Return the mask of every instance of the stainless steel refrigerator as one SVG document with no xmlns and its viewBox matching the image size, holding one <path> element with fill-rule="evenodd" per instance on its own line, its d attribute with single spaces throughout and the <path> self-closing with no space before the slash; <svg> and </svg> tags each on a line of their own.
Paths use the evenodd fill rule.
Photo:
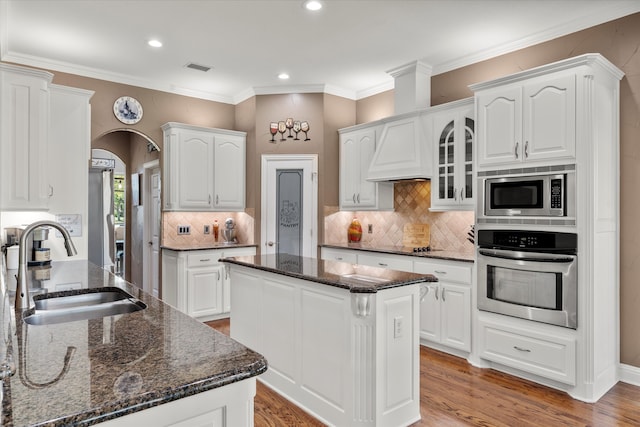
<svg viewBox="0 0 640 427">
<path fill-rule="evenodd" d="M 114 218 L 113 183 L 113 169 L 90 168 L 89 173 L 89 191 L 88 198 L 89 202 L 88 215 L 88 259 L 93 263 L 113 271 L 115 267 L 115 247 Z"/>
</svg>

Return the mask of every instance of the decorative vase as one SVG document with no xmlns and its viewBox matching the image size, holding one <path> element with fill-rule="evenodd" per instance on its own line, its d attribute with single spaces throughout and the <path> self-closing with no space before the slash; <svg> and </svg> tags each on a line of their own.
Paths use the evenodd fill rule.
<svg viewBox="0 0 640 427">
<path fill-rule="evenodd" d="M 351 243 L 357 243 L 361 241 L 362 235 L 362 228 L 360 223 L 357 218 L 354 217 L 348 229 L 348 242 Z"/>
</svg>

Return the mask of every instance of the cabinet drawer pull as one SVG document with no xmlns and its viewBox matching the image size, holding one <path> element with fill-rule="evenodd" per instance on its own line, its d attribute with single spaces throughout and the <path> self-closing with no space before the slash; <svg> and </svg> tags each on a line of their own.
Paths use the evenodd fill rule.
<svg viewBox="0 0 640 427">
<path fill-rule="evenodd" d="M 339 261 L 341 261 L 344 259 L 341 257 L 336 256 L 335 259 Z"/>
<path fill-rule="evenodd" d="M 438 294 L 438 289 L 439 289 L 436 285 L 435 290 L 435 299 L 437 300 L 439 299 Z"/>
<path fill-rule="evenodd" d="M 454 192 L 453 193 L 454 197 L 454 201 L 457 201 L 457 190 L 458 189 L 454 188 Z"/>
<path fill-rule="evenodd" d="M 518 154 L 519 148 L 519 144 L 520 143 L 516 142 L 515 147 L 515 159 L 518 159 L 519 157 L 519 152 Z"/>
<path fill-rule="evenodd" d="M 209 262 L 210 260 L 210 258 L 205 258 L 207 259 L 201 259 L 198 261 L 203 262 Z"/>
<path fill-rule="evenodd" d="M 528 141 L 526 141 L 524 147 L 524 157 L 527 158 L 528 158 L 529 153 L 528 152 Z"/>
<path fill-rule="evenodd" d="M 216 197 L 215 202 L 217 206 L 219 203 L 219 195 L 216 195 Z"/>
<path fill-rule="evenodd" d="M 460 200 L 463 201 L 464 201 L 464 188 L 461 188 L 460 191 Z"/>
<path fill-rule="evenodd" d="M 444 303 L 446 301 L 445 296 L 445 289 L 443 288 L 441 288 L 441 298 Z"/>
<path fill-rule="evenodd" d="M 519 351 L 523 352 L 527 352 L 528 353 L 532 351 L 529 349 L 522 348 L 518 346 L 514 346 L 513 348 Z"/>
<path fill-rule="evenodd" d="M 434 273 L 444 275 L 448 274 L 447 273 L 446 271 L 436 270 L 435 269 Z"/>
<path fill-rule="evenodd" d="M 352 197 L 353 203 L 356 203 L 356 194 L 354 193 Z"/>
<path fill-rule="evenodd" d="M 357 202 L 359 205 L 360 201 L 360 195 L 358 192 L 357 198 Z"/>
<path fill-rule="evenodd" d="M 388 267 L 388 264 L 384 263 L 380 263 L 379 261 L 378 265 L 384 267 Z"/>
</svg>

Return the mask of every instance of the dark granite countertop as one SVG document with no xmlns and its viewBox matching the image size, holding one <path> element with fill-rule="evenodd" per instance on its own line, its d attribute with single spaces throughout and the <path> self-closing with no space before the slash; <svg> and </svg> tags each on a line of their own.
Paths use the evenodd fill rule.
<svg viewBox="0 0 640 427">
<path fill-rule="evenodd" d="M 437 282 L 437 278 L 430 274 L 419 274 L 374 267 L 355 265 L 348 263 L 295 256 L 286 254 L 228 258 L 221 259 L 226 263 L 239 265 L 305 280 L 325 285 L 346 289 L 353 293 L 373 293 L 390 288 L 424 282 Z"/>
<path fill-rule="evenodd" d="M 404 255 L 417 257 L 466 262 L 475 263 L 475 254 L 473 253 L 437 249 L 427 252 L 413 252 L 413 248 L 400 246 L 373 246 L 366 243 L 351 243 L 347 244 L 322 244 L 321 247 L 341 249 L 348 249 L 389 254 Z"/>
<path fill-rule="evenodd" d="M 53 262 L 49 280 L 33 280 L 31 286 L 38 292 L 45 286 L 48 292 L 89 288 L 116 287 L 123 289 L 147 305 L 146 309 L 129 314 L 49 325 L 28 325 L 17 319 L 13 308 L 14 270 L 7 273 L 9 291 L 3 300 L 1 317 L 0 364 L 8 352 L 13 355 L 17 372 L 5 381 L 3 388 L 2 426 L 84 426 L 94 424 L 256 376 L 266 371 L 267 363 L 264 357 L 108 272 L 86 261 Z"/>
<path fill-rule="evenodd" d="M 177 245 L 179 244 L 165 245 L 161 246 L 161 249 L 166 249 L 176 251 L 206 250 L 217 249 L 241 248 L 250 247 L 257 247 L 257 244 L 242 244 L 238 243 L 226 244 L 222 242 L 213 242 L 209 243 L 206 243 L 194 245 L 195 244 L 191 244 Z"/>
</svg>

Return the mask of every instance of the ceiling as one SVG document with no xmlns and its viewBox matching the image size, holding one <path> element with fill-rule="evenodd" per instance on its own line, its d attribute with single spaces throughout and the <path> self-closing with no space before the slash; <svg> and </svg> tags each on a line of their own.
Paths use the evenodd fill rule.
<svg viewBox="0 0 640 427">
<path fill-rule="evenodd" d="M 305 10 L 299 0 L 0 0 L 0 60 L 233 104 L 256 94 L 323 91 L 352 99 L 358 99 L 393 88 L 393 79 L 387 71 L 418 60 L 433 67 L 433 73 L 437 74 L 586 28 L 640 11 L 640 0 L 323 0 L 324 8 L 315 14 Z M 213 67 L 209 72 L 197 71 L 184 66 L 189 63 Z M 146 44 L 152 37 L 163 41 L 163 48 L 152 48 Z M 281 71 L 290 74 L 290 79 L 283 82 L 276 77 Z"/>
</svg>

